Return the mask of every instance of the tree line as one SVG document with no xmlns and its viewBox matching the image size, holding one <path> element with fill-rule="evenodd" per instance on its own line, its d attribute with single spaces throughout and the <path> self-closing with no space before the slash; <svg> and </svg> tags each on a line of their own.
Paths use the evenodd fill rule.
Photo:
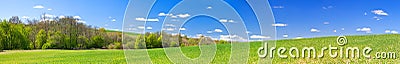
<svg viewBox="0 0 400 64">
<path fill-rule="evenodd" d="M 124 38 L 124 43 L 126 48 L 137 49 L 143 49 L 158 48 L 175 47 L 194 46 L 203 45 L 207 45 L 215 43 L 220 44 L 225 44 L 230 43 L 232 42 L 221 40 L 213 40 L 209 37 L 199 36 L 201 37 L 195 38 L 190 38 L 185 35 L 178 34 L 174 35 L 163 32 L 159 32 L 151 33 L 148 32 L 144 34 L 139 34 L 134 36 L 126 35 L 125 33 Z"/>
<path fill-rule="evenodd" d="M 59 18 L 55 18 L 55 20 L 25 20 L 28 22 L 24 23 L 16 16 L 14 16 L 8 20 L 3 20 L 0 24 L 0 50 L 18 50 L 41 49 L 91 49 L 96 48 L 107 49 L 105 48 L 114 49 L 120 49 L 122 45 L 122 32 L 107 32 L 107 30 L 103 28 L 99 28 L 77 22 L 81 19 L 76 19 L 72 17 Z"/>
<path fill-rule="evenodd" d="M 2 20 L 0 23 L 0 51 L 5 50 L 20 50 L 43 49 L 69 49 L 73 50 L 82 49 L 122 49 L 123 47 L 133 49 L 142 49 L 171 47 L 186 46 L 194 46 L 199 45 L 200 42 L 206 42 L 205 44 L 215 43 L 213 42 L 224 44 L 230 42 L 222 40 L 212 40 L 211 38 L 202 36 L 198 38 L 189 38 L 180 34 L 174 35 L 162 32 L 139 34 L 125 33 L 124 37 L 124 41 L 122 44 L 122 32 L 114 31 L 108 31 L 104 28 L 100 28 L 77 22 L 81 19 L 76 19 L 71 16 L 68 16 L 64 18 L 54 18 L 54 20 L 28 20 L 24 23 L 16 16 L 14 16 L 8 20 Z"/>
</svg>

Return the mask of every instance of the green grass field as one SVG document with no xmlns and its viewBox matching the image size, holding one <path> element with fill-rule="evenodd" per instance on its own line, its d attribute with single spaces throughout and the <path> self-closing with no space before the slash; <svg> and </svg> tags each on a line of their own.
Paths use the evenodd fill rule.
<svg viewBox="0 0 400 64">
<path fill-rule="evenodd" d="M 123 50 L 29 50 L 25 51 L 17 50 L 11 50 L 13 51 L 0 52 L 0 59 L 1 63 L 7 64 L 14 63 L 126 63 L 126 62 Z M 358 47 L 361 49 L 367 46 L 373 49 L 371 56 L 374 57 L 376 52 L 394 52 L 398 54 L 400 50 L 398 47 L 400 46 L 400 35 L 396 34 L 387 34 L 383 35 L 376 35 L 354 36 L 347 36 L 348 42 L 344 47 Z M 325 56 L 322 58 L 286 58 L 287 59 L 278 58 L 276 53 L 273 59 L 273 64 L 290 63 L 347 63 L 347 62 L 359 64 L 370 63 L 400 63 L 400 59 L 369 59 L 362 57 L 360 59 L 336 58 L 330 58 L 326 50 L 324 53 Z M 291 47 L 296 47 L 300 49 L 303 47 L 315 47 L 317 51 L 317 55 L 320 54 L 321 47 L 327 47 L 330 45 L 334 46 L 338 46 L 336 42 L 336 36 L 332 37 L 307 38 L 303 39 L 296 39 L 280 40 L 276 41 L 276 47 L 285 47 L 288 49 Z M 231 53 L 230 44 L 217 44 L 217 51 L 215 57 L 212 61 L 212 63 L 217 64 L 225 64 L 229 62 L 230 57 Z M 149 49 L 148 53 L 152 62 L 158 64 L 172 63 L 165 54 L 163 49 Z M 250 53 L 248 61 L 251 64 L 259 62 L 259 58 L 256 52 L 262 43 L 258 42 L 252 42 L 250 45 Z M 199 57 L 201 53 L 199 47 L 195 46 L 189 47 L 184 47 L 180 50 L 188 57 L 193 58 Z M 143 55 L 141 56 L 132 56 L 127 58 L 133 58 L 133 60 L 144 60 L 139 58 L 146 57 Z M 146 50 L 137 50 L 140 52 L 144 52 Z M 238 44 L 243 44 L 242 42 Z M 167 49 L 172 49 L 171 47 Z"/>
<path fill-rule="evenodd" d="M 14 50 L 12 51 L 1 52 L 0 54 L 0 58 L 1 64 L 7 64 L 24 63 L 22 64 L 29 63 L 27 64 L 38 63 L 40 64 L 45 63 L 49 63 L 53 64 L 54 63 L 58 64 L 63 63 L 82 64 L 82 63 L 87 64 L 100 63 L 104 63 L 108 64 L 113 63 L 126 63 L 123 50 Z"/>
</svg>

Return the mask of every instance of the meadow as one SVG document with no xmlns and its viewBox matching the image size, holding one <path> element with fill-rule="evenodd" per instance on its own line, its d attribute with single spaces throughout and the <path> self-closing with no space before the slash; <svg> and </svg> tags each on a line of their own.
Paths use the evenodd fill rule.
<svg viewBox="0 0 400 64">
<path fill-rule="evenodd" d="M 105 63 L 109 64 L 119 63 L 123 64 L 127 63 L 124 54 L 124 50 L 7 50 L 4 52 L 0 52 L 0 58 L 1 64 L 24 63 Z M 381 35 L 373 35 L 347 36 L 348 42 L 344 47 L 358 47 L 361 49 L 365 47 L 370 47 L 374 50 L 370 53 L 373 58 L 377 52 L 394 52 L 398 54 L 400 50 L 398 47 L 400 46 L 400 34 L 383 34 Z M 332 58 L 328 56 L 328 52 L 324 51 L 325 56 L 322 58 L 282 58 L 274 57 L 272 63 L 276 64 L 289 63 L 337 63 L 354 63 L 358 64 L 371 63 L 400 63 L 400 61 L 398 58 L 394 59 L 386 59 L 364 58 L 365 57 L 357 58 Z M 329 46 L 330 45 L 334 46 L 338 46 L 336 42 L 337 36 L 330 37 L 320 37 L 314 38 L 294 39 L 276 40 L 276 47 L 284 47 L 288 48 L 292 47 L 296 47 L 300 48 L 305 47 L 315 47 L 317 51 L 317 54 L 320 54 L 320 48 Z M 216 54 L 211 63 L 216 64 L 225 64 L 229 62 L 231 53 L 231 44 L 218 44 Z M 152 62 L 156 64 L 161 64 L 172 63 L 168 58 L 164 52 L 164 49 L 158 48 L 156 49 L 151 49 L 147 50 L 149 55 Z M 262 42 L 250 42 L 250 54 L 248 59 L 248 63 L 251 64 L 258 63 L 260 58 L 258 57 L 257 50 L 261 46 Z M 191 58 L 195 58 L 201 55 L 200 50 L 198 46 L 190 46 L 188 47 L 182 47 L 181 50 L 187 57 Z M 140 59 L 142 56 L 131 56 L 126 58 Z M 142 52 L 146 50 L 137 50 Z M 244 44 L 242 43 L 234 43 L 237 44 Z M 241 54 L 240 52 L 235 54 Z M 172 48 L 166 48 L 169 49 L 174 49 Z M 284 54 L 288 54 L 287 52 Z"/>
</svg>

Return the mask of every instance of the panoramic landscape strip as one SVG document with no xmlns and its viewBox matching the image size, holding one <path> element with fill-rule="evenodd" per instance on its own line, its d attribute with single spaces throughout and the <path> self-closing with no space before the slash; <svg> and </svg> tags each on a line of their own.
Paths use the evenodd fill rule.
<svg viewBox="0 0 400 64">
<path fill-rule="evenodd" d="M 0 26 L 0 64 L 395 64 L 400 63 L 399 57 L 400 35 L 398 32 L 400 25 L 400 14 L 399 1 L 393 0 L 311 0 L 195 0 L 80 0 L 4 0 L 0 2 Z"/>
</svg>

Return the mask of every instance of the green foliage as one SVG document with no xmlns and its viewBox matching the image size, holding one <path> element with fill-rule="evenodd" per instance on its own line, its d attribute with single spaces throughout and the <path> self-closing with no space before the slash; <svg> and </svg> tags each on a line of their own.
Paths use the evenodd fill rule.
<svg viewBox="0 0 400 64">
<path fill-rule="evenodd" d="M 105 42 L 103 37 L 99 36 L 95 36 L 91 38 L 91 43 L 89 44 L 89 48 L 102 48 L 104 44 L 104 42 Z"/>
<path fill-rule="evenodd" d="M 144 40 L 145 41 L 143 36 L 142 35 L 138 35 L 134 43 L 134 48 L 137 49 L 142 49 L 146 48 L 145 44 Z"/>
<path fill-rule="evenodd" d="M 53 47 L 53 44 L 51 43 L 45 43 L 42 47 L 42 49 L 47 49 Z"/>
<path fill-rule="evenodd" d="M 178 44 L 180 43 L 175 42 L 171 42 L 170 45 L 171 47 L 175 47 L 180 46 Z"/>
<path fill-rule="evenodd" d="M 43 47 L 41 46 L 46 43 L 47 39 L 46 41 L 47 37 L 45 30 L 41 29 L 37 35 L 36 36 L 35 45 L 34 43 L 35 47 L 35 48 L 39 49 Z"/>
<path fill-rule="evenodd" d="M 81 48 L 87 48 L 88 46 L 89 43 L 90 45 L 89 40 L 87 37 L 83 36 L 79 36 L 78 39 L 78 47 Z"/>
<path fill-rule="evenodd" d="M 9 23 L 10 22 L 5 20 L 0 23 L 0 50 L 7 49 L 7 50 L 14 49 L 29 49 L 29 42 L 30 44 L 28 37 L 26 36 L 30 34 L 28 32 L 30 28 L 24 28 L 25 26 L 21 24 L 17 24 Z"/>
<path fill-rule="evenodd" d="M 230 42 L 223 40 L 219 40 L 219 44 L 226 44 Z"/>
<path fill-rule="evenodd" d="M 121 45 L 122 46 L 120 42 L 115 42 L 107 46 L 108 49 L 121 49 Z"/>
<path fill-rule="evenodd" d="M 0 54 L 0 64 L 127 64 L 124 54 L 124 51 L 122 50 L 39 50 L 10 50 L 6 52 L 0 52 L 3 53 L 7 53 L 7 54 Z M 14 52 L 9 54 L 8 54 L 8 52 Z"/>
<path fill-rule="evenodd" d="M 121 45 L 121 43 L 114 43 L 117 42 L 122 42 L 122 37 L 121 32 L 109 32 L 104 28 L 93 28 L 92 26 L 88 26 L 82 23 L 77 23 L 78 20 L 71 17 L 69 17 L 48 21 L 28 20 L 28 24 L 23 24 L 17 16 L 13 16 L 9 21 L 3 20 L 5 21 L 0 22 L 0 51 L 4 49 L 6 50 L 21 49 L 50 49 L 48 48 L 55 49 L 79 49 L 96 48 L 100 48 L 105 47 L 108 45 Z"/>
<path fill-rule="evenodd" d="M 146 47 L 149 48 L 161 48 L 162 46 L 162 44 L 156 39 L 158 39 L 157 34 L 152 33 L 150 34 L 146 37 L 145 43 L 146 41 Z"/>
<path fill-rule="evenodd" d="M 198 45 L 199 41 L 195 39 L 192 38 L 188 40 L 189 44 L 192 45 Z"/>
</svg>

